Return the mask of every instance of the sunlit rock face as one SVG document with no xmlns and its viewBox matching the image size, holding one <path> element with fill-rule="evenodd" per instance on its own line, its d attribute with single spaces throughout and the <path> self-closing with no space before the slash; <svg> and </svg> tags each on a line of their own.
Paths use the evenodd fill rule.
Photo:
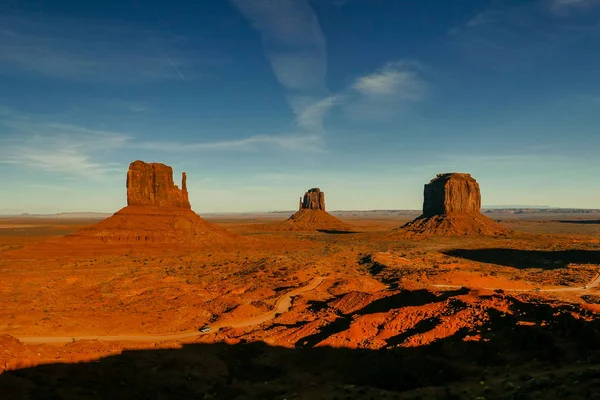
<svg viewBox="0 0 600 400">
<path fill-rule="evenodd" d="M 479 185 L 475 179 L 469 174 L 459 173 L 447 173 L 439 174 L 429 183 L 425 185 L 424 194 L 423 215 L 427 217 L 437 215 L 457 213 L 479 213 L 481 208 L 481 197 Z"/>
<path fill-rule="evenodd" d="M 312 188 L 307 191 L 304 196 L 300 201 L 300 210 L 305 209 L 317 210 L 321 210 L 325 211 L 325 204 L 324 193 L 318 188 Z"/>
<path fill-rule="evenodd" d="M 173 175 L 173 171 L 171 167 L 160 163 L 147 163 L 138 160 L 131 163 L 127 175 L 127 204 L 131 206 L 156 206 L 160 207 L 191 208 L 186 185 L 186 175 L 184 171 L 182 178 L 182 189 L 180 189 L 174 184 Z"/>
</svg>

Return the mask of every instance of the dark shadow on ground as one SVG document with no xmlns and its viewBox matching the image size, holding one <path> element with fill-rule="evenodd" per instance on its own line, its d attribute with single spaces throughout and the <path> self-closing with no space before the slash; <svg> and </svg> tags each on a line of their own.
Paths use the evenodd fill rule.
<svg viewBox="0 0 600 400">
<path fill-rule="evenodd" d="M 458 257 L 474 261 L 507 266 L 519 269 L 536 268 L 547 270 L 563 268 L 573 263 L 580 264 L 600 264 L 600 251 L 584 250 L 546 251 L 523 250 L 500 248 L 491 248 L 489 249 L 455 249 L 442 252 L 450 256 Z"/>
<path fill-rule="evenodd" d="M 420 290 L 403 292 L 374 302 L 355 312 L 344 314 L 321 329 L 319 337 L 307 338 L 311 341 L 295 348 L 273 347 L 261 342 L 234 344 L 190 344 L 178 349 L 132 350 L 90 362 L 75 364 L 50 364 L 4 372 L 0 376 L 0 398 L 13 400 L 30 399 L 255 399 L 447 399 L 566 399 L 599 398 L 600 394 L 600 321 L 589 312 L 582 318 L 574 317 L 574 311 L 583 312 L 577 305 L 554 306 L 537 299 L 501 298 L 509 303 L 509 310 L 483 309 L 485 324 L 479 328 L 463 328 L 454 334 L 429 344 L 415 347 L 402 347 L 411 336 L 428 332 L 439 324 L 442 316 L 431 315 L 407 330 L 386 340 L 387 347 L 378 350 L 315 346 L 325 337 L 348 327 L 354 316 L 388 311 L 399 307 L 449 301 L 457 311 L 467 306 L 455 297 L 465 290 L 426 294 Z M 303 326 L 299 323 L 279 326 L 292 329 Z M 481 297 L 493 300 L 495 294 Z M 0 343 L 0 357 L 4 354 Z"/>
<path fill-rule="evenodd" d="M 359 258 L 358 263 L 366 268 L 369 274 L 378 279 L 383 283 L 389 286 L 390 289 L 398 289 L 397 279 L 389 279 L 383 276 L 377 276 L 386 271 L 387 267 L 383 264 L 377 262 L 373 260 L 372 255 L 368 254 Z"/>
<path fill-rule="evenodd" d="M 359 232 L 351 231 L 333 230 L 331 230 L 319 229 L 318 232 L 329 234 L 354 234 Z"/>
<path fill-rule="evenodd" d="M 387 346 L 394 346 L 403 344 L 407 339 L 414 335 L 422 334 L 432 330 L 438 325 L 439 325 L 441 321 L 439 317 L 431 317 L 420 321 L 412 328 L 405 331 L 397 335 L 390 338 L 386 339 Z"/>
<path fill-rule="evenodd" d="M 600 393 L 599 321 L 576 319 L 568 311 L 556 316 L 556 309 L 544 305 L 537 314 L 538 305 L 517 302 L 515 311 L 525 313 L 539 323 L 543 317 L 547 325 L 524 326 L 517 324 L 517 317 L 496 312 L 489 315 L 490 332 L 485 328 L 481 341 L 464 341 L 470 331 L 463 329 L 452 336 L 429 345 L 417 347 L 399 347 L 377 350 L 321 347 L 297 348 L 272 347 L 260 342 L 229 345 L 223 343 L 185 345 L 179 349 L 127 351 L 89 363 L 44 365 L 6 372 L 0 375 L 0 394 L 3 399 L 261 399 L 377 399 L 384 398 L 471 399 L 481 397 L 486 399 L 529 398 L 596 398 Z M 434 318 L 414 327 L 419 333 L 438 323 Z M 401 344 L 405 337 L 400 335 L 389 340 Z"/>
<path fill-rule="evenodd" d="M 600 225 L 600 220 L 560 220 L 557 222 L 568 224 L 583 224 Z"/>
</svg>

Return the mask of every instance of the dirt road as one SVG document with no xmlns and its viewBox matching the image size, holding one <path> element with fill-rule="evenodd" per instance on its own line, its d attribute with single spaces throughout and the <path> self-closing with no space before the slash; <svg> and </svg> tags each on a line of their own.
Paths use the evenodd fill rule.
<svg viewBox="0 0 600 400">
<path fill-rule="evenodd" d="M 196 330 L 175 333 L 159 334 L 105 335 L 82 336 L 46 337 L 17 337 L 17 339 L 26 344 L 58 344 L 84 340 L 116 341 L 147 342 L 174 341 L 193 341 L 193 339 L 206 334 L 212 333 L 221 328 L 230 327 L 237 328 L 258 325 L 268 321 L 274 318 L 279 314 L 286 312 L 291 308 L 292 302 L 292 298 L 304 292 L 310 291 L 315 289 L 326 279 L 322 277 L 316 277 L 308 285 L 294 290 L 280 297 L 277 301 L 273 310 L 265 314 L 240 321 L 230 322 L 225 321 L 212 324 L 210 332 L 203 333 Z"/>
</svg>

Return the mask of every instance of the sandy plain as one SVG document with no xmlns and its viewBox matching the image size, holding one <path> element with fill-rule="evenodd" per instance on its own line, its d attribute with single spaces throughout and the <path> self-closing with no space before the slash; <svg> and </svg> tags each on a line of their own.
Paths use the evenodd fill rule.
<svg viewBox="0 0 600 400">
<path fill-rule="evenodd" d="M 4 218 L 0 220 L 0 372 L 0 392 L 11 398 L 262 398 L 266 399 L 419 398 L 593 398 L 600 395 L 600 328 L 598 316 L 600 309 L 600 213 L 494 213 L 486 214 L 514 231 L 511 235 L 495 237 L 407 237 L 395 230 L 419 213 L 381 211 L 331 213 L 357 229 L 352 233 L 276 231 L 267 229 L 288 217 L 290 213 L 203 215 L 206 220 L 257 241 L 251 246 L 214 249 L 167 245 L 58 245 L 54 239 L 99 221 L 95 219 L 34 218 Z M 210 325 L 211 330 L 203 334 L 197 329 Z"/>
</svg>

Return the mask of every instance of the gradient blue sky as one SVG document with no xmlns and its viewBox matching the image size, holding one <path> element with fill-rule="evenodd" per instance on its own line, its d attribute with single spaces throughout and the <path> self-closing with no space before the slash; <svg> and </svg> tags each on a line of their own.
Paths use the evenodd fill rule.
<svg viewBox="0 0 600 400">
<path fill-rule="evenodd" d="M 125 176 L 129 162 L 138 159 L 163 162 L 188 173 L 192 206 L 199 212 L 291 210 L 304 190 L 316 186 L 325 191 L 328 209 L 420 209 L 423 184 L 442 171 L 470 172 L 481 184 L 484 205 L 520 204 L 600 208 L 600 0 L 468 1 L 428 0 L 212 0 L 200 1 L 86 0 L 10 1 L 0 4 L 0 213 L 84 211 L 115 211 L 125 204 Z"/>
</svg>

